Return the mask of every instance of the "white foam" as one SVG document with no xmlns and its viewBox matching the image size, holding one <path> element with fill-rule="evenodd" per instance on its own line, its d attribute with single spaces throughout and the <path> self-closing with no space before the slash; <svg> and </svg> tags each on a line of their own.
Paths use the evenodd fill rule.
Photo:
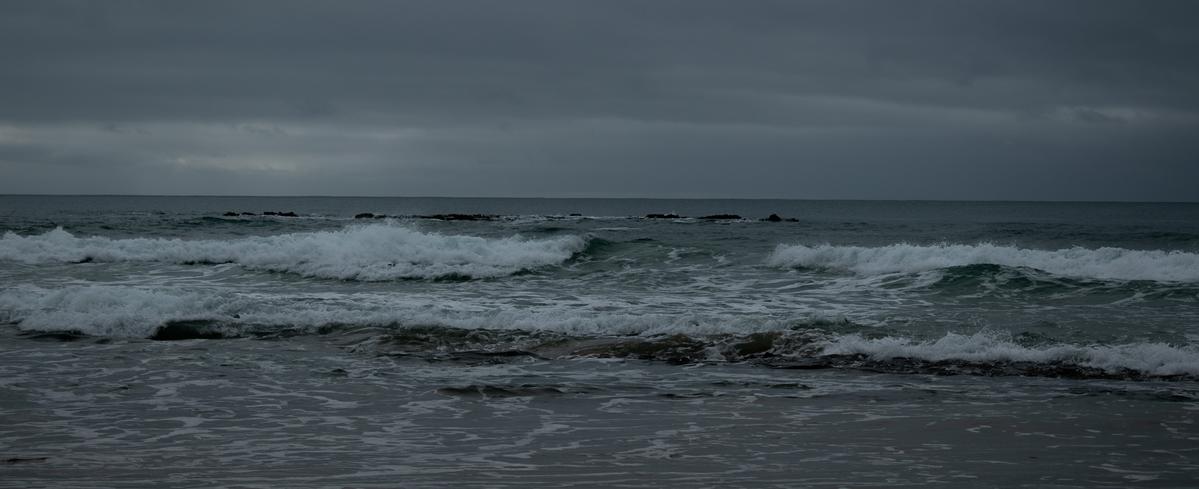
<svg viewBox="0 0 1199 489">
<path fill-rule="evenodd" d="M 710 312 L 670 313 L 637 310 L 635 304 L 611 303 L 530 306 L 468 298 L 456 298 L 435 293 L 271 294 L 172 287 L 147 288 L 134 286 L 90 285 L 48 289 L 26 286 L 0 291 L 0 322 L 15 323 L 25 331 L 78 331 L 89 335 L 134 338 L 147 337 L 167 322 L 185 320 L 213 320 L 234 330 L 247 327 L 256 329 L 313 328 L 328 325 L 380 326 L 393 324 L 446 326 L 467 329 L 551 331 L 574 335 L 627 335 L 748 333 L 757 331 L 786 329 L 788 322 L 780 318 L 756 314 L 723 314 Z M 831 319 L 814 313 L 810 319 Z"/>
<path fill-rule="evenodd" d="M 34 287 L 23 287 L 0 292 L 0 322 L 19 323 L 21 329 L 40 331 L 79 331 L 90 335 L 114 337 L 148 337 L 156 328 L 169 321 L 215 319 L 232 316 L 227 311 L 236 308 L 237 304 L 226 297 L 199 293 L 116 286 L 76 286 L 59 289 L 45 289 Z"/>
<path fill-rule="evenodd" d="M 408 278 L 432 278 L 457 275 L 481 278 L 507 275 L 523 270 L 563 263 L 586 246 L 586 239 L 572 236 L 535 240 L 518 237 L 488 238 L 420 232 L 394 223 L 350 226 L 340 230 L 289 234 L 228 240 L 191 240 L 152 238 L 114 239 L 102 237 L 77 237 L 59 228 L 40 235 L 22 236 L 8 231 L 0 240 L 0 259 L 32 264 L 76 262 L 86 260 L 101 262 L 235 263 L 253 269 L 295 273 L 313 277 L 375 281 Z"/>
<path fill-rule="evenodd" d="M 1062 276 L 1111 280 L 1147 280 L 1167 282 L 1199 282 L 1199 254 L 1176 251 L 1148 250 L 1132 250 L 1108 247 L 1095 249 L 1077 247 L 1057 250 L 1038 250 L 986 244 L 970 245 L 947 244 L 928 246 L 896 244 L 883 247 L 779 245 L 767 259 L 767 263 L 774 266 L 818 268 L 852 271 L 861 275 L 877 275 L 893 273 L 914 273 L 965 265 L 990 264 L 1014 267 L 1027 267 Z"/>
<path fill-rule="evenodd" d="M 899 337 L 868 339 L 856 334 L 841 336 L 829 340 L 822 354 L 861 354 L 877 360 L 900 358 L 912 358 L 930 361 L 955 360 L 980 363 L 1005 362 L 1060 363 L 1097 368 L 1111 372 L 1127 369 L 1153 375 L 1199 375 L 1199 350 L 1190 346 L 1180 347 L 1159 343 L 1138 343 L 1110 346 L 1057 345 L 1040 347 L 1024 347 L 1013 342 L 1002 333 L 981 332 L 971 335 L 950 333 L 936 340 L 922 341 Z"/>
<path fill-rule="evenodd" d="M 382 326 L 396 324 L 408 326 L 444 326 L 468 329 L 550 331 L 578 336 L 686 334 L 692 336 L 789 330 L 798 317 L 783 318 L 757 314 L 724 314 L 708 313 L 670 314 L 641 311 L 601 310 L 575 306 L 522 306 L 489 304 L 430 295 L 390 294 L 297 294 L 280 295 L 183 288 L 148 288 L 128 286 L 94 285 L 48 289 L 26 286 L 0 290 L 0 322 L 17 323 L 20 329 L 32 331 L 76 331 L 95 336 L 138 338 L 150 337 L 157 328 L 171 321 L 213 320 L 234 332 L 240 329 L 314 328 L 327 325 Z M 971 335 L 951 333 L 936 339 L 923 341 L 901 337 L 865 338 L 856 334 L 831 336 L 818 346 L 822 355 L 865 355 L 874 359 L 912 358 L 930 361 L 956 360 L 980 363 L 1005 362 L 1061 363 L 1116 371 L 1127 369 L 1151 375 L 1199 375 L 1199 348 L 1158 343 L 1138 343 L 1108 346 L 1068 344 L 1028 347 L 1017 344 L 1006 333 L 984 332 Z M 809 314 L 805 321 L 834 320 L 839 318 Z"/>
</svg>

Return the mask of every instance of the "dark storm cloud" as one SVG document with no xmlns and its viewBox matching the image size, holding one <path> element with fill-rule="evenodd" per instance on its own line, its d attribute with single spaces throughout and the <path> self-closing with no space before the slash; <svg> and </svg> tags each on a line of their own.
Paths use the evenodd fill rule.
<svg viewBox="0 0 1199 489">
<path fill-rule="evenodd" d="M 314 2 L 5 2 L 0 11 L 0 192 L 58 192 L 702 196 L 826 198 L 1199 199 L 1199 190 L 1180 182 L 1199 180 L 1199 68 L 1199 36 L 1190 24 L 1199 12 L 1192 2 L 879 2 L 546 1 Z"/>
</svg>

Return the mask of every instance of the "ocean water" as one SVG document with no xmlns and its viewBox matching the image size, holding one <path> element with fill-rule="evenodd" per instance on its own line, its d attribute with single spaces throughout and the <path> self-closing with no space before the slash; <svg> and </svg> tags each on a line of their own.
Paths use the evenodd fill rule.
<svg viewBox="0 0 1199 489">
<path fill-rule="evenodd" d="M 0 481 L 0 487 L 402 487 L 661 486 L 888 487 L 942 485 L 982 487 L 1196 487 L 1199 479 L 1199 204 L 573 199 L 94 197 L 0 196 Z"/>
</svg>

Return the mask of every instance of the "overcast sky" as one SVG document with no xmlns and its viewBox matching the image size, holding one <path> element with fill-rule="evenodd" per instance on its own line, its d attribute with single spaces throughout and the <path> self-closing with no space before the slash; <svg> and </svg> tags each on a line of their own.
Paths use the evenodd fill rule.
<svg viewBox="0 0 1199 489">
<path fill-rule="evenodd" d="M 1199 1 L 706 1 L 294 1 L 56 1 L 0 1 L 0 193 L 702 197 L 1199 201 Z"/>
</svg>

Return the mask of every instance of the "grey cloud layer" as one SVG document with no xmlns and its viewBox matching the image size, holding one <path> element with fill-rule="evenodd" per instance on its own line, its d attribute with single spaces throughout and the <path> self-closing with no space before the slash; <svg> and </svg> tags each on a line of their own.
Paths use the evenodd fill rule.
<svg viewBox="0 0 1199 489">
<path fill-rule="evenodd" d="M 1199 179 L 1199 67 L 1199 34 L 1190 26 L 1199 9 L 1190 2 L 846 2 L 697 1 L 615 2 L 526 1 L 329 2 L 9 2 L 0 4 L 0 62 L 0 192 L 60 192 L 694 196 L 850 198 L 938 198 L 1199 200 L 1199 191 L 1179 182 Z"/>
</svg>

